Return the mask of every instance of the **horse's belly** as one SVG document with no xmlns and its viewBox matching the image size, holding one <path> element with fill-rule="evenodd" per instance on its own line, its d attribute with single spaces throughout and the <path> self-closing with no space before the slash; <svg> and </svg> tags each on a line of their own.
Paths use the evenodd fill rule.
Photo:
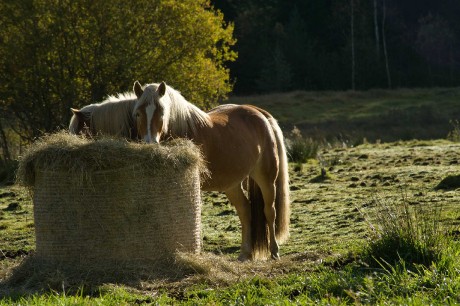
<svg viewBox="0 0 460 306">
<path fill-rule="evenodd" d="M 254 168 L 258 160 L 258 152 L 244 152 L 247 154 L 227 154 L 228 152 L 217 155 L 219 156 L 204 154 L 208 165 L 209 177 L 204 180 L 202 185 L 202 189 L 208 191 L 225 191 L 241 183 L 251 172 Z"/>
<path fill-rule="evenodd" d="M 246 169 L 235 167 L 236 168 L 230 171 L 225 171 L 221 169 L 217 170 L 216 169 L 210 170 L 210 176 L 204 179 L 202 183 L 202 190 L 207 191 L 221 191 L 223 192 L 239 184 L 248 176 L 250 171 Z"/>
</svg>

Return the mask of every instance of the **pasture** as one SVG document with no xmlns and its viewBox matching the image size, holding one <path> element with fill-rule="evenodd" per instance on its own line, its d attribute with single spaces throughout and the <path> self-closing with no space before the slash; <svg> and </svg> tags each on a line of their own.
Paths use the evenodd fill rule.
<svg viewBox="0 0 460 306">
<path fill-rule="evenodd" d="M 396 304 L 439 304 L 460 303 L 460 250 L 458 244 L 460 221 L 460 186 L 455 182 L 436 188 L 444 178 L 459 176 L 460 143 L 446 140 L 415 140 L 367 143 L 362 137 L 373 139 L 368 135 L 359 135 L 361 144 L 354 145 L 346 141 L 337 141 L 329 129 L 331 142 L 324 141 L 318 153 L 318 158 L 301 163 L 290 163 L 291 215 L 290 239 L 280 247 L 280 261 L 238 263 L 241 230 L 236 212 L 224 195 L 212 192 L 203 192 L 202 225 L 203 253 L 199 255 L 178 254 L 170 270 L 154 271 L 144 268 L 127 279 L 99 273 L 36 269 L 27 259 L 34 251 L 34 227 L 31 198 L 26 190 L 17 186 L 0 186 L 0 304 L 100 304 L 107 305 L 130 304 L 210 304 L 253 305 L 297 303 L 302 304 Z M 374 268 L 363 260 L 363 251 L 369 244 L 383 207 L 392 205 L 409 207 L 423 214 L 434 216 L 451 239 L 443 259 L 428 266 L 386 263 Z M 331 113 L 336 113 L 335 122 L 339 122 L 354 111 L 352 106 L 349 111 L 327 109 L 310 117 L 315 107 L 302 111 L 303 117 L 319 119 L 307 124 L 300 122 L 300 111 L 287 102 L 282 111 L 274 105 L 274 110 L 261 102 L 257 104 L 280 118 L 281 126 L 296 125 L 305 128 L 333 120 Z M 400 99 L 406 102 L 388 106 L 378 94 L 383 116 L 392 112 L 409 114 L 412 109 L 420 109 L 412 93 L 410 99 L 401 94 Z M 423 104 L 435 97 L 441 97 L 431 104 L 437 109 L 444 109 L 441 105 L 442 95 L 422 91 L 417 94 L 425 97 Z M 447 95 L 446 105 L 452 105 L 457 89 Z M 445 139 L 450 127 L 447 119 L 445 130 L 437 131 Z M 375 119 L 381 115 L 364 112 L 360 115 Z M 436 112 L 438 118 L 447 118 L 447 113 Z M 397 111 L 393 105 L 411 105 Z M 354 120 L 350 127 L 360 126 Z M 352 98 L 342 98 L 347 101 L 356 101 Z"/>
<path fill-rule="evenodd" d="M 285 131 L 291 130 L 293 126 L 297 126 L 305 136 L 321 139 L 348 141 L 352 144 L 362 143 L 364 137 L 371 142 L 379 140 L 386 142 L 400 140 L 445 138 L 452 127 L 449 121 L 460 118 L 460 111 L 458 104 L 460 93 L 460 88 L 434 88 L 430 89 L 406 89 L 390 90 L 376 89 L 365 91 L 333 91 L 313 92 L 297 91 L 284 93 L 246 97 L 233 97 L 225 102 L 238 104 L 247 103 L 252 103 L 273 113 Z"/>
</svg>

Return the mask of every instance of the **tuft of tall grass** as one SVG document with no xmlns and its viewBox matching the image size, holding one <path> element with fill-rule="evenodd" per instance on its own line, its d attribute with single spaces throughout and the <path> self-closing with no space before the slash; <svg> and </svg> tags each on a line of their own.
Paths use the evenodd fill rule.
<svg viewBox="0 0 460 306">
<path fill-rule="evenodd" d="M 302 135 L 300 130 L 295 126 L 291 132 L 290 132 L 289 136 L 286 140 L 286 144 L 288 156 L 290 161 L 296 163 L 305 163 L 308 159 L 312 158 L 316 158 L 318 151 L 319 147 L 319 143 L 311 138 L 304 138 Z"/>
<path fill-rule="evenodd" d="M 375 196 L 372 202 L 375 206 L 376 210 L 373 216 L 369 218 L 369 214 L 364 214 L 367 221 L 371 229 L 370 242 L 364 253 L 363 260 L 372 267 L 380 268 L 394 266 L 400 263 L 404 263 L 408 269 L 415 270 L 417 266 L 428 267 L 434 263 L 447 263 L 444 257 L 445 251 L 449 244 L 448 239 L 449 235 L 447 227 L 442 222 L 441 214 L 442 212 L 442 205 L 436 204 L 411 204 L 406 195 L 403 191 L 401 201 L 396 201 Z"/>
</svg>

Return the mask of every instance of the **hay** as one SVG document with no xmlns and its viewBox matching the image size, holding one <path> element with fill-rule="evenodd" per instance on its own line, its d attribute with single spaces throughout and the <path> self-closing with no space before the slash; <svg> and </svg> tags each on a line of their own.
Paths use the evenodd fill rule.
<svg viewBox="0 0 460 306">
<path fill-rule="evenodd" d="M 17 182 L 30 188 L 33 196 L 36 239 L 36 256 L 46 260 L 76 264 L 110 265 L 116 262 L 151 262 L 171 258 L 176 251 L 199 252 L 201 244 L 200 233 L 201 219 L 200 176 L 205 172 L 204 163 L 198 150 L 190 141 L 177 140 L 164 145 L 149 145 L 132 143 L 118 139 L 104 138 L 94 141 L 61 132 L 43 137 L 32 145 L 20 161 L 17 178 Z"/>
<path fill-rule="evenodd" d="M 192 165 L 196 166 L 204 178 L 207 171 L 200 152 L 191 141 L 183 139 L 177 139 L 158 145 L 148 145 L 126 141 L 122 139 L 110 138 L 101 138 L 96 141 L 86 138 L 68 134 L 65 130 L 58 133 L 46 135 L 34 142 L 20 159 L 16 180 L 18 184 L 29 187 L 34 187 L 36 169 L 45 169 L 49 171 L 67 171 L 69 175 L 78 179 L 72 183 L 76 185 L 83 183 L 83 179 L 90 176 L 94 172 L 129 167 L 136 165 L 141 166 L 146 175 L 160 175 L 183 169 Z"/>
<path fill-rule="evenodd" d="M 82 294 L 82 290 L 85 290 L 85 295 L 99 294 L 102 287 L 107 288 L 123 284 L 128 285 L 127 289 L 141 292 L 145 295 L 149 295 L 153 292 L 166 291 L 172 296 L 181 295 L 191 287 L 197 284 L 205 284 L 209 288 L 222 288 L 246 280 L 252 279 L 256 276 L 266 278 L 273 278 L 290 273 L 304 273 L 311 270 L 320 263 L 319 259 L 326 255 L 314 252 L 306 252 L 287 255 L 276 261 L 253 261 L 241 262 L 230 257 L 204 252 L 196 254 L 178 252 L 169 260 L 167 265 L 158 266 L 136 265 L 125 264 L 107 267 L 56 265 L 44 262 L 33 256 L 28 257 L 15 267 L 9 270 L 8 275 L 0 288 L 0 295 L 27 295 L 52 291 L 65 292 L 69 294 Z"/>
</svg>

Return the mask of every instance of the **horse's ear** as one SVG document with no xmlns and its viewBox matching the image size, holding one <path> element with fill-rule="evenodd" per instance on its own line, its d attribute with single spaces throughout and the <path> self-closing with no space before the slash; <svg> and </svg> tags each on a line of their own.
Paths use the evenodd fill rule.
<svg viewBox="0 0 460 306">
<path fill-rule="evenodd" d="M 74 116 L 75 116 L 80 120 L 84 120 L 84 115 L 80 110 L 72 108 L 70 108 L 70 109 Z"/>
<path fill-rule="evenodd" d="M 136 94 L 137 98 L 140 98 L 142 96 L 143 92 L 141 85 L 139 82 L 140 81 L 135 81 L 133 88 L 134 93 Z"/>
<path fill-rule="evenodd" d="M 166 83 L 163 81 L 162 81 L 159 86 L 157 90 L 158 93 L 160 97 L 164 96 L 164 95 L 166 91 Z"/>
</svg>

